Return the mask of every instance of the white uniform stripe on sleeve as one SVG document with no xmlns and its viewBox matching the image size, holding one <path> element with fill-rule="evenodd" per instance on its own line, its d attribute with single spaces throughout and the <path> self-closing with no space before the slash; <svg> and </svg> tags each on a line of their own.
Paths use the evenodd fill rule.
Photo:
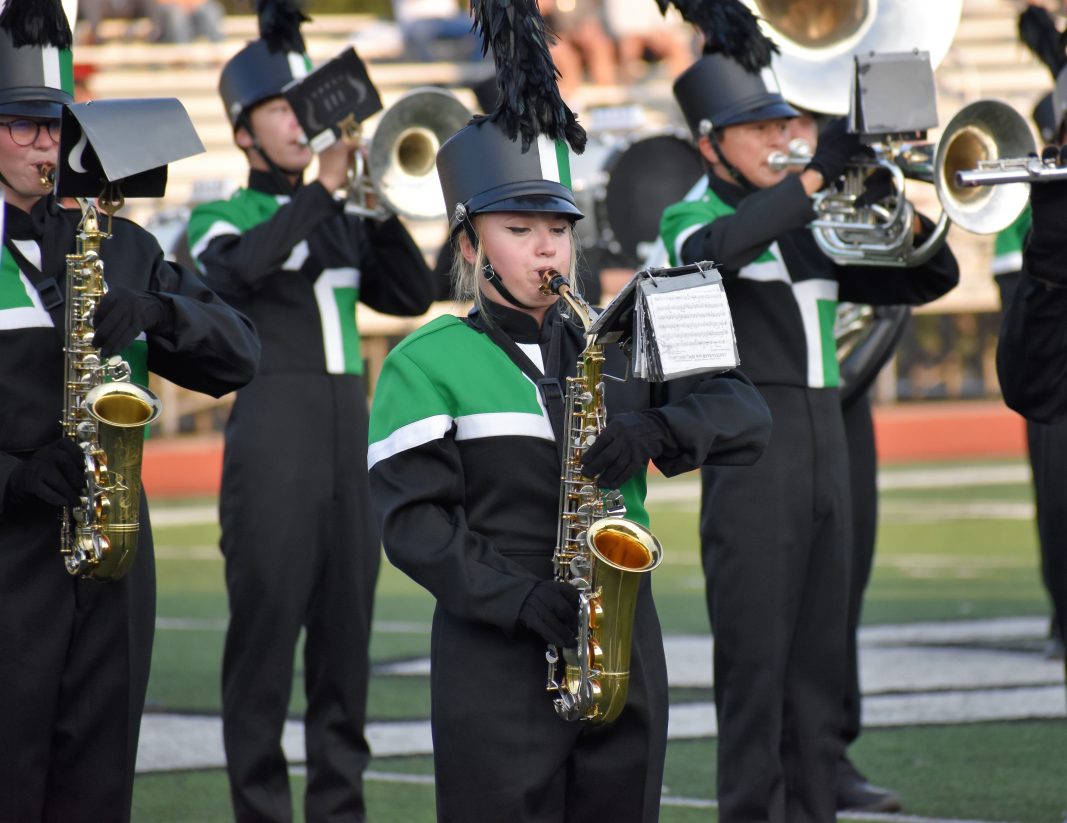
<svg viewBox="0 0 1067 823">
<path fill-rule="evenodd" d="M 383 440 L 368 444 L 368 471 L 377 463 L 402 452 L 443 438 L 452 425 L 452 418 L 448 415 L 437 415 L 408 424 L 398 429 Z"/>
</svg>

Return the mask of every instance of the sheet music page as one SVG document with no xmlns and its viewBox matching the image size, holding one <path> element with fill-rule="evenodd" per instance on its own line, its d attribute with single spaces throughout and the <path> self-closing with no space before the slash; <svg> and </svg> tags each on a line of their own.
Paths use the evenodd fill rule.
<svg viewBox="0 0 1067 823">
<path fill-rule="evenodd" d="M 719 279 L 692 287 L 670 289 L 642 288 L 648 322 L 654 330 L 656 349 L 664 379 L 704 371 L 722 371 L 737 367 L 739 361 L 731 313 L 724 288 Z"/>
</svg>

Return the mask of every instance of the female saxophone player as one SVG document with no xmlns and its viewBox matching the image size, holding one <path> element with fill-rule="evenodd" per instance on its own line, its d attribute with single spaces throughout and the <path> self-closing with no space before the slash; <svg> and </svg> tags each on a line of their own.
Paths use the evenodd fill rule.
<svg viewBox="0 0 1067 823">
<path fill-rule="evenodd" d="M 467 317 L 442 316 L 409 336 L 385 359 L 371 413 L 369 458 L 371 494 L 389 559 L 437 598 L 431 641 L 432 722 L 439 821 L 657 820 L 667 728 L 667 683 L 661 635 L 648 577 L 642 578 L 637 599 L 629 697 L 617 721 L 597 730 L 559 718 L 546 691 L 546 645 L 575 646 L 578 590 L 553 578 L 551 562 L 558 529 L 561 452 L 542 391 L 574 374 L 584 343 L 582 328 L 540 289 L 547 271 L 573 272 L 576 252 L 574 222 L 582 217 L 569 190 L 559 182 L 568 155 L 543 137 L 526 151 L 490 119 L 476 119 L 443 145 L 437 160 L 457 255 L 452 277 L 457 297 L 475 301 Z M 666 384 L 606 381 L 608 425 L 585 455 L 582 472 L 605 488 L 623 489 L 627 517 L 648 524 L 642 496 L 648 459 L 669 476 L 709 463 L 739 465 L 756 461 L 769 435 L 769 418 L 762 399 L 743 376 L 737 373 Z M 626 373 L 621 352 L 611 349 L 605 371 L 620 376 Z"/>
</svg>

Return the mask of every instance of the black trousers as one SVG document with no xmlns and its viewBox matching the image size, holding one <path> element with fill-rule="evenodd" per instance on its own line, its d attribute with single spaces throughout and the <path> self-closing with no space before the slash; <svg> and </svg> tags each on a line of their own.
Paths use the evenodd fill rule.
<svg viewBox="0 0 1067 823">
<path fill-rule="evenodd" d="M 281 737 L 289 706 L 295 651 L 302 627 L 305 632 L 303 668 L 307 707 L 305 722 L 308 779 L 304 811 L 309 822 L 364 819 L 362 774 L 370 758 L 364 732 L 369 666 L 368 646 L 380 548 L 366 489 L 366 402 L 361 379 L 320 375 L 262 375 L 240 392 L 227 427 L 220 514 L 230 612 L 222 674 L 224 740 L 235 816 L 238 821 L 291 821 L 292 804 Z"/>
<path fill-rule="evenodd" d="M 861 733 L 862 694 L 859 678 L 858 633 L 864 594 L 871 575 L 875 551 L 878 513 L 877 476 L 877 456 L 870 400 L 866 393 L 860 393 L 842 407 L 849 459 L 852 523 L 852 540 L 850 556 L 850 577 L 848 607 L 847 647 L 843 739 L 846 746 L 854 742 Z"/>
<path fill-rule="evenodd" d="M 1067 478 L 1064 474 L 1064 460 L 1067 456 L 1067 424 L 1048 425 L 1027 421 L 1028 448 L 1034 483 L 1042 578 L 1051 600 L 1054 620 L 1062 638 L 1067 637 Z"/>
<path fill-rule="evenodd" d="M 146 503 L 142 496 L 140 538 L 136 561 L 123 581 L 103 583 L 73 578 L 66 572 L 59 551 L 58 509 L 42 507 L 5 516 L 0 525 L 0 701 L 4 708 L 0 715 L 0 823 L 89 823 L 129 821 L 138 737 L 148 680 L 155 620 L 155 567 Z"/>
<path fill-rule="evenodd" d="M 835 820 L 835 765 L 842 751 L 841 732 L 845 670 L 850 512 L 847 457 L 838 391 L 764 385 L 759 387 L 772 411 L 773 428 L 769 446 L 754 467 L 702 469 L 701 539 L 710 619 L 715 640 L 714 671 L 716 708 L 719 726 L 718 765 L 719 819 L 725 823 L 800 823 Z"/>
<path fill-rule="evenodd" d="M 546 691 L 547 669 L 544 640 L 525 630 L 511 637 L 495 626 L 456 619 L 439 607 L 434 616 L 431 657 L 432 721 L 438 820 L 442 823 L 484 823 L 491 820 L 512 823 L 585 823 L 596 820 L 653 823 L 658 820 L 667 731 L 667 679 L 661 633 L 647 577 L 637 604 L 627 704 L 615 722 L 599 730 L 558 718 Z"/>
</svg>

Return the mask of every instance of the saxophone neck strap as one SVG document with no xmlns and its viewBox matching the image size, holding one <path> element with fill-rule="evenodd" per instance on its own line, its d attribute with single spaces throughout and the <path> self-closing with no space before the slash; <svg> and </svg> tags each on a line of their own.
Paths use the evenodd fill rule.
<svg viewBox="0 0 1067 823">
<path fill-rule="evenodd" d="M 562 386 L 564 374 L 562 367 L 562 343 L 564 321 L 557 315 L 547 321 L 552 323 L 545 361 L 546 370 L 543 374 L 508 334 L 497 324 L 480 312 L 472 311 L 467 318 L 468 325 L 488 336 L 536 386 L 549 418 L 555 438 L 558 452 L 562 460 L 564 440 L 564 415 L 565 393 Z"/>
<path fill-rule="evenodd" d="M 66 320 L 64 308 L 65 297 L 63 291 L 55 277 L 46 276 L 41 270 L 31 263 L 12 240 L 8 239 L 4 242 L 5 247 L 14 260 L 19 269 L 31 282 L 38 293 L 43 307 L 49 314 L 53 322 L 54 327 L 61 338 L 65 339 L 65 326 Z"/>
</svg>

